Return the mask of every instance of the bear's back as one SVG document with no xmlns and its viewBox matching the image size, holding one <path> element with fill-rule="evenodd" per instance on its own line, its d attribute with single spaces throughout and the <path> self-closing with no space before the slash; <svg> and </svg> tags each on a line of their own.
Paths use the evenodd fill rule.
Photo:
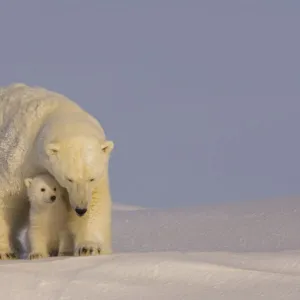
<svg viewBox="0 0 300 300">
<path fill-rule="evenodd" d="M 73 109 L 80 110 L 79 106 L 77 104 L 66 97 L 58 93 L 39 87 L 33 87 L 20 83 L 16 83 L 18 84 L 13 84 L 6 87 L 0 87 L 0 126 L 12 117 L 17 118 L 24 118 L 24 116 L 30 116 L 31 123 L 35 119 L 41 119 L 43 116 L 48 114 L 52 111 L 59 107 L 62 107 L 66 109 L 73 110 Z"/>
<path fill-rule="evenodd" d="M 32 146 L 37 134 L 48 118 L 57 111 L 61 113 L 68 112 L 71 114 L 75 111 L 78 112 L 83 110 L 77 104 L 66 97 L 57 93 L 38 87 L 32 87 L 19 83 L 0 88 L 0 169 L 10 175 L 5 175 L 11 178 L 17 171 L 17 167 L 24 162 L 26 153 Z"/>
</svg>

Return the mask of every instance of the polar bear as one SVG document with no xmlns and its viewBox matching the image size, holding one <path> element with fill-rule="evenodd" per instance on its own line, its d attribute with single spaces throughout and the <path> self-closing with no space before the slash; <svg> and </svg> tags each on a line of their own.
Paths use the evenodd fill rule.
<svg viewBox="0 0 300 300">
<path fill-rule="evenodd" d="M 73 235 L 74 243 L 74 256 L 108 254 L 112 253 L 111 242 L 111 197 L 108 171 L 110 155 L 114 145 L 113 141 L 107 140 L 103 128 L 97 120 L 73 101 L 61 94 L 39 87 L 33 87 L 20 83 L 0 88 L 0 259 L 11 259 L 17 257 L 17 234 L 27 221 L 29 207 L 26 198 L 26 188 L 23 180 L 28 177 L 34 177 L 41 173 L 50 173 L 67 192 L 71 210 L 68 216 L 69 227 Z"/>
<path fill-rule="evenodd" d="M 27 189 L 27 194 L 30 205 L 28 231 L 27 229 L 28 239 L 31 250 L 28 257 L 30 259 L 42 258 L 47 257 L 52 253 L 58 253 L 58 255 L 67 255 L 73 250 L 71 237 L 68 231 L 67 225 L 68 207 L 64 196 L 65 192 L 54 178 L 49 174 L 42 174 L 32 178 L 26 178 L 24 182 Z"/>
</svg>

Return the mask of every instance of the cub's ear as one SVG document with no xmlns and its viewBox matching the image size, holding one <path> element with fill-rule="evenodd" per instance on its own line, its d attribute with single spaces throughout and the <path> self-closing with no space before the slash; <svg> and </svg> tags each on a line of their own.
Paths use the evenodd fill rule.
<svg viewBox="0 0 300 300">
<path fill-rule="evenodd" d="M 33 179 L 31 178 L 26 178 L 24 181 L 24 183 L 27 188 L 31 186 L 30 185 L 32 184 Z"/>
<path fill-rule="evenodd" d="M 113 141 L 105 141 L 101 146 L 102 151 L 107 154 L 108 154 L 113 150 L 114 146 L 114 145 Z"/>
<path fill-rule="evenodd" d="M 59 150 L 60 149 L 59 144 L 55 143 L 51 143 L 47 145 L 45 151 L 46 149 L 46 152 L 49 156 L 57 154 Z"/>
</svg>

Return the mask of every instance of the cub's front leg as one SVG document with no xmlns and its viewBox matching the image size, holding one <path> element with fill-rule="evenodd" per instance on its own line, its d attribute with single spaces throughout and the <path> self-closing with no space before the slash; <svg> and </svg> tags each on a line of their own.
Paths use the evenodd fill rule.
<svg viewBox="0 0 300 300">
<path fill-rule="evenodd" d="M 42 217 L 38 217 L 33 220 L 31 220 L 31 224 L 29 226 L 28 232 L 31 251 L 29 254 L 28 258 L 31 259 L 36 259 L 49 257 L 48 240 L 48 234 L 47 230 L 44 225 L 43 227 L 43 222 Z"/>
</svg>

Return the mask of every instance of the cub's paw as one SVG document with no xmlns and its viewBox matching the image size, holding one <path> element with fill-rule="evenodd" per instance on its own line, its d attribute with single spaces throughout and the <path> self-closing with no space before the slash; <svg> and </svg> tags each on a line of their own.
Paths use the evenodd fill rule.
<svg viewBox="0 0 300 300">
<path fill-rule="evenodd" d="M 32 260 L 36 259 L 40 259 L 48 257 L 49 256 L 41 253 L 33 252 L 34 253 L 30 253 L 28 257 L 28 259 Z"/>
<path fill-rule="evenodd" d="M 84 244 L 77 247 L 76 247 L 74 255 L 77 256 L 93 256 L 100 255 L 101 253 L 101 245 L 97 244 Z"/>
<path fill-rule="evenodd" d="M 13 252 L 6 252 L 2 253 L 1 251 L 0 256 L 0 260 L 8 260 L 17 259 L 17 255 Z"/>
</svg>

